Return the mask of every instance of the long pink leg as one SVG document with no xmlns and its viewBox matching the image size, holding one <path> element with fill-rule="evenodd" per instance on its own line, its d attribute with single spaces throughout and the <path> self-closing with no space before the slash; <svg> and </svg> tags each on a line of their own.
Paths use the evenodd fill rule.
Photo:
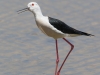
<svg viewBox="0 0 100 75">
<path fill-rule="evenodd" d="M 56 56 L 57 54 L 56 64 L 55 75 L 57 74 L 57 72 L 59 60 L 58 48 L 58 46 L 57 39 L 55 40 L 56 46 Z"/>
<path fill-rule="evenodd" d="M 57 73 L 57 75 L 60 75 L 60 72 L 66 60 L 73 49 L 74 47 L 74 45 L 69 42 L 69 41 L 64 38 L 63 38 L 71 47 L 71 48 L 64 60 L 60 68 Z"/>
</svg>

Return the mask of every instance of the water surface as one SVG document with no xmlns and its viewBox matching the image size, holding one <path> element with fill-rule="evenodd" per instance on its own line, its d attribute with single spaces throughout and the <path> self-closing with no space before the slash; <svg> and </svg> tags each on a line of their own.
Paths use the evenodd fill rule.
<svg viewBox="0 0 100 75">
<path fill-rule="evenodd" d="M 55 43 L 54 39 L 50 38 L 41 33 L 41 32 L 38 28 L 35 23 L 33 14 L 29 12 L 25 12 L 21 14 L 17 14 L 17 12 L 16 11 L 21 9 L 27 7 L 27 3 L 28 3 L 33 0 L 11 0 L 7 1 L 5 0 L 1 0 L 0 3 L 0 75 L 54 75 L 55 65 L 56 60 L 55 62 L 56 57 L 55 52 L 56 54 L 55 47 Z M 46 15 L 57 18 L 63 21 L 69 25 L 77 29 L 90 33 L 95 35 L 95 37 L 90 37 L 82 36 L 73 38 L 67 37 L 65 38 L 75 45 L 75 47 L 64 66 L 61 72 L 61 75 L 100 75 L 100 33 L 99 35 L 100 29 L 100 1 L 98 0 L 36 0 L 41 7 L 43 14 Z M 65 42 L 61 39 L 58 39 L 59 43 L 59 47 L 60 61 L 59 65 L 60 67 L 61 63 L 66 55 L 70 48 L 70 46 Z"/>
</svg>

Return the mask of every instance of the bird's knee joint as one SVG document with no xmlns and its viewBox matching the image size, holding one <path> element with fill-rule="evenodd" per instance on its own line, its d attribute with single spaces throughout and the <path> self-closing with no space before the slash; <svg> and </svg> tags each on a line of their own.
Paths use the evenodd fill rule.
<svg viewBox="0 0 100 75">
<path fill-rule="evenodd" d="M 74 45 L 71 46 L 74 48 Z"/>
<path fill-rule="evenodd" d="M 57 58 L 56 63 L 59 63 L 59 59 L 58 60 Z"/>
<path fill-rule="evenodd" d="M 72 46 L 71 44 L 73 50 L 74 46 L 72 43 Z"/>
</svg>

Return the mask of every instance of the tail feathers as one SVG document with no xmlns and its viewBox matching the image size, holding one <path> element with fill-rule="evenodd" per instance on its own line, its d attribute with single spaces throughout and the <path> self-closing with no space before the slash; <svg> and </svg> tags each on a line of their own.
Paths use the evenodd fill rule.
<svg viewBox="0 0 100 75">
<path fill-rule="evenodd" d="M 88 33 L 82 32 L 81 31 L 81 35 L 90 36 L 95 36 L 93 35 Z"/>
</svg>

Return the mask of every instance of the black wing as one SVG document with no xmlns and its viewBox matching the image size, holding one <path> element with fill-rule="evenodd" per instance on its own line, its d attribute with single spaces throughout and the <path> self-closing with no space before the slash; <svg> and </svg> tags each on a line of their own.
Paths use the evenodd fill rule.
<svg viewBox="0 0 100 75">
<path fill-rule="evenodd" d="M 48 17 L 50 24 L 60 31 L 67 34 L 77 34 L 82 35 L 91 36 L 91 34 L 86 33 L 75 29 L 69 26 L 63 22 L 57 19 L 56 19 L 49 17 Z M 93 36 L 93 35 L 92 34 L 92 36 Z"/>
</svg>

